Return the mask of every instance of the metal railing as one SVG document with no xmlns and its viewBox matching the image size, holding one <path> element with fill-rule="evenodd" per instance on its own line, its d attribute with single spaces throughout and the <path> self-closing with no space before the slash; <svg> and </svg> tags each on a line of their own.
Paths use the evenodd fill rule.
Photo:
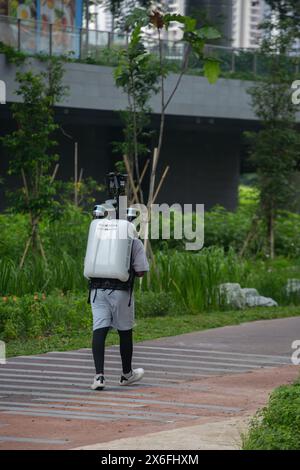
<svg viewBox="0 0 300 470">
<path fill-rule="evenodd" d="M 75 58 L 100 63 L 104 65 L 116 65 L 118 60 L 115 51 L 126 46 L 130 36 L 121 33 L 73 28 L 67 27 L 61 30 L 55 25 L 39 21 L 23 20 L 0 15 L 0 42 L 10 46 L 19 51 L 31 54 L 62 55 L 71 55 Z M 259 53 L 258 49 L 244 49 L 212 45 L 206 45 L 207 52 L 221 60 L 222 72 L 245 74 L 245 79 L 248 74 L 263 75 L 268 65 L 268 58 Z M 163 58 L 173 64 L 176 72 L 176 66 L 182 63 L 185 48 L 185 44 L 181 41 L 163 40 Z M 143 39 L 145 46 L 150 52 L 158 54 L 158 41 L 152 36 L 145 33 Z M 191 54 L 189 60 L 188 68 L 191 73 L 203 70 L 203 64 L 195 55 Z M 299 73 L 299 65 L 292 64 Z"/>
</svg>

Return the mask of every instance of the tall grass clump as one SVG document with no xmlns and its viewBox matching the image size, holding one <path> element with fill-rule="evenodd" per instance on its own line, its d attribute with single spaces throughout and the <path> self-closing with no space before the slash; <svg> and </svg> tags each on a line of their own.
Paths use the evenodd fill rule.
<svg viewBox="0 0 300 470">
<path fill-rule="evenodd" d="M 83 275 L 83 259 L 79 257 L 76 259 L 66 253 L 62 253 L 52 257 L 46 265 L 42 259 L 37 257 L 28 259 L 24 267 L 20 269 L 17 262 L 9 258 L 4 258 L 0 260 L 0 289 L 1 295 L 13 295 L 20 296 L 37 292 L 50 293 L 57 288 L 62 290 L 65 293 L 69 291 L 81 291 L 87 288 L 87 282 Z"/>
<path fill-rule="evenodd" d="M 300 277 L 300 263 L 291 266 L 288 260 L 282 259 L 266 262 L 240 258 L 231 248 L 227 253 L 223 248 L 215 247 L 205 248 L 197 253 L 169 252 L 161 252 L 157 254 L 155 264 L 151 266 L 150 283 L 143 279 L 143 288 L 156 292 L 173 293 L 178 303 L 182 303 L 187 310 L 191 312 L 211 311 L 228 308 L 219 292 L 219 285 L 226 282 L 238 283 L 243 287 L 252 287 L 257 289 L 260 295 L 270 296 L 282 305 L 300 304 L 300 296 L 288 296 L 286 289 L 287 278 Z"/>
<path fill-rule="evenodd" d="M 238 259 L 237 255 L 231 250 L 226 254 L 223 248 L 214 247 L 204 249 L 198 253 L 185 253 L 175 252 L 171 254 L 161 252 L 157 256 L 155 265 L 152 267 L 150 275 L 150 289 L 157 292 L 172 292 L 176 297 L 178 302 L 183 304 L 185 308 L 192 312 L 206 311 L 219 309 L 223 303 L 219 293 L 219 284 L 226 282 L 243 282 L 249 273 L 249 266 L 247 262 Z"/>
</svg>

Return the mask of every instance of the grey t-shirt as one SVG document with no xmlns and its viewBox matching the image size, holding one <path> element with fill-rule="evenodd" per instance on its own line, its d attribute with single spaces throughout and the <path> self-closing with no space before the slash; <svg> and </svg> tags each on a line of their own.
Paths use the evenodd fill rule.
<svg viewBox="0 0 300 470">
<path fill-rule="evenodd" d="M 135 239 L 133 240 L 132 251 L 132 262 L 133 268 L 135 272 L 148 272 L 149 270 L 149 264 L 146 255 L 143 243 L 140 239 Z"/>
</svg>

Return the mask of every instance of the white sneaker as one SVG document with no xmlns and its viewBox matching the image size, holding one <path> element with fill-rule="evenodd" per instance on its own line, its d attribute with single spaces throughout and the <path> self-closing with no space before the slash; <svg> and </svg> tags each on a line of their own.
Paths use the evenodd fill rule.
<svg viewBox="0 0 300 470">
<path fill-rule="evenodd" d="M 137 369 L 133 369 L 130 376 L 129 377 L 127 376 L 122 375 L 119 382 L 120 385 L 125 386 L 129 385 L 135 382 L 139 381 L 143 378 L 144 374 L 144 370 L 143 368 L 139 368 Z"/>
<path fill-rule="evenodd" d="M 104 388 L 105 386 L 105 379 L 103 375 L 96 375 L 94 378 L 94 382 L 92 383 L 91 388 L 93 390 L 100 390 Z"/>
</svg>

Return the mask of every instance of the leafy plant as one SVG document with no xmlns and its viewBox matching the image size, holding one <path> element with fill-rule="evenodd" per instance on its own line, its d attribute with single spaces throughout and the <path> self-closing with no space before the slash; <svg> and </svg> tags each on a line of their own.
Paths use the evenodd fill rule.
<svg viewBox="0 0 300 470">
<path fill-rule="evenodd" d="M 0 41 L 0 54 L 3 53 L 8 63 L 18 65 L 20 65 L 24 63 L 27 57 L 27 55 L 6 44 Z"/>
</svg>

